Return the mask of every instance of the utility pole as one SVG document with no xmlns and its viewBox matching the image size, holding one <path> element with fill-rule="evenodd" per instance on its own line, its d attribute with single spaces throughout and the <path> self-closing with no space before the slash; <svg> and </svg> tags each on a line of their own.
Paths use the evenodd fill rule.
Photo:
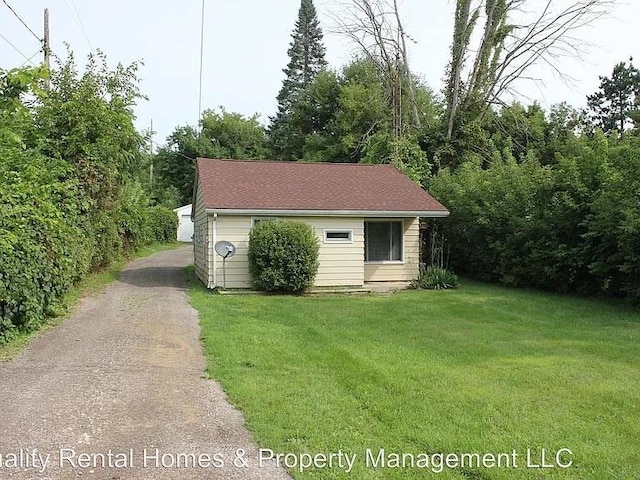
<svg viewBox="0 0 640 480">
<path fill-rule="evenodd" d="M 153 185 L 153 176 L 154 172 L 153 157 L 153 133 L 154 135 L 153 126 L 153 119 L 151 119 L 150 126 L 150 173 L 149 171 L 150 177 L 150 186 L 152 189 Z"/>
<path fill-rule="evenodd" d="M 45 87 L 48 91 L 50 88 L 50 73 L 51 69 L 50 62 L 50 48 L 49 25 L 49 13 L 48 8 L 44 8 L 44 35 L 43 44 L 44 62 L 47 72 L 47 77 L 45 81 Z"/>
<path fill-rule="evenodd" d="M 201 28 L 200 51 L 200 64 L 199 87 L 198 110 L 198 118 L 197 120 L 200 124 L 202 113 L 202 90 L 203 70 L 204 48 L 204 39 L 205 17 L 205 0 L 202 0 L 201 21 Z"/>
</svg>

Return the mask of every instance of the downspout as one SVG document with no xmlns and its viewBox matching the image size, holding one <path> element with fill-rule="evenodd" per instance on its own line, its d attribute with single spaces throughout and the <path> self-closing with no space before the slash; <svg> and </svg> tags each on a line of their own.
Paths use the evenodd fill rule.
<svg viewBox="0 0 640 480">
<path fill-rule="evenodd" d="M 209 250 L 211 251 L 213 256 L 213 288 L 216 288 L 218 286 L 217 277 L 217 256 L 215 252 L 215 245 L 217 241 L 217 218 L 218 214 L 214 212 L 213 217 L 213 230 L 212 234 L 213 240 L 213 248 Z"/>
</svg>

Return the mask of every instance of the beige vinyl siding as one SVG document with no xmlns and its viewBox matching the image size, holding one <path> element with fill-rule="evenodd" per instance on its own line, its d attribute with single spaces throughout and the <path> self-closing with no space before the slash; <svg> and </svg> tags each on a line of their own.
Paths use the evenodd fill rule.
<svg viewBox="0 0 640 480">
<path fill-rule="evenodd" d="M 362 286 L 364 282 L 364 231 L 362 218 L 316 217 L 281 217 L 288 219 L 300 221 L 311 225 L 314 229 L 319 240 L 320 250 L 319 260 L 320 264 L 314 285 L 319 287 L 332 286 Z M 226 288 L 247 288 L 251 287 L 248 262 L 248 252 L 249 234 L 253 218 L 249 216 L 228 216 L 218 216 L 216 223 L 216 240 L 226 240 L 232 242 L 238 248 L 235 256 L 227 260 L 226 271 Z M 324 243 L 324 229 L 337 230 L 352 230 L 352 243 Z M 217 282 L 220 287 L 223 283 L 223 267 L 221 259 L 216 266 L 217 272 Z"/>
<path fill-rule="evenodd" d="M 233 257 L 226 259 L 226 288 L 250 288 L 250 279 L 248 267 L 248 254 L 249 232 L 251 221 L 251 217 L 239 216 L 225 216 L 219 215 L 216 220 L 216 241 L 220 241 L 224 240 L 233 243 L 236 247 L 236 253 Z M 217 286 L 223 287 L 223 262 L 221 257 L 218 257 L 215 265 Z"/>
<path fill-rule="evenodd" d="M 320 249 L 319 258 L 319 267 L 314 286 L 321 287 L 346 286 L 362 286 L 364 282 L 364 224 L 362 218 L 318 217 L 297 219 L 313 225 L 319 240 Z M 352 243 L 324 243 L 324 237 L 325 230 L 352 230 Z"/>
<path fill-rule="evenodd" d="M 419 238 L 419 218 L 405 218 L 403 222 L 403 262 L 398 262 L 380 263 L 370 262 L 364 262 L 364 282 L 373 282 L 382 281 L 386 282 L 395 281 L 409 281 L 413 279 L 417 276 L 419 269 L 419 259 L 420 255 Z M 392 221 L 396 219 L 374 219 L 377 221 Z"/>
<path fill-rule="evenodd" d="M 201 182 L 197 182 L 196 187 L 194 206 L 194 240 L 193 244 L 194 252 L 194 266 L 196 275 L 203 283 L 210 288 L 213 284 L 212 272 L 208 253 L 209 247 L 209 235 L 210 231 L 209 224 L 209 219 L 205 209 L 200 183 Z"/>
</svg>

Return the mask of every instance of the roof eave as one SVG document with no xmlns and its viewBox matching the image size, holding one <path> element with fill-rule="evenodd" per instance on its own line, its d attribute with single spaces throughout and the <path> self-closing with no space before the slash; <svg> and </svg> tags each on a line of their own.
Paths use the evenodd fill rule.
<svg viewBox="0 0 640 480">
<path fill-rule="evenodd" d="M 434 218 L 440 218 L 449 216 L 450 212 L 447 210 L 418 210 L 396 211 L 388 211 L 382 210 L 378 211 L 366 210 L 306 210 L 284 209 L 231 209 L 207 208 L 205 213 L 210 214 L 226 215 L 265 216 L 338 216 L 346 217 L 391 218 L 421 217 Z"/>
</svg>

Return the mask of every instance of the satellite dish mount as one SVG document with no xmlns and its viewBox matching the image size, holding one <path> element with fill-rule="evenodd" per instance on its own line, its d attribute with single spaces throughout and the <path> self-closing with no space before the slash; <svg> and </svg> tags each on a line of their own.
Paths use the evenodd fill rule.
<svg viewBox="0 0 640 480">
<path fill-rule="evenodd" d="M 223 261 L 223 289 L 226 289 L 226 259 L 232 257 L 236 252 L 236 247 L 231 242 L 225 241 L 217 241 L 214 247 L 215 251 L 218 255 L 222 257 Z"/>
</svg>

